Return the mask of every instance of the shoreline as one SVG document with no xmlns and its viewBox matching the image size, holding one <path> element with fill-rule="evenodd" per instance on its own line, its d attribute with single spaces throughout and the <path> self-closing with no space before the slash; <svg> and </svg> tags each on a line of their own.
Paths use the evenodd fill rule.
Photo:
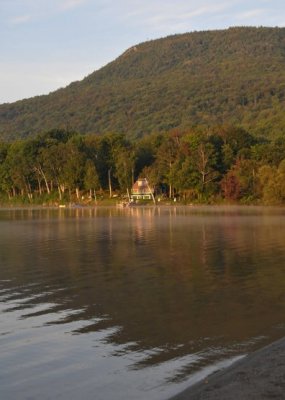
<svg viewBox="0 0 285 400">
<path fill-rule="evenodd" d="M 169 400 L 240 400 L 285 399 L 285 336 L 283 338 L 267 346 L 247 355 L 227 368 L 215 372 L 176 395 L 171 397 Z"/>
<path fill-rule="evenodd" d="M 152 203 L 134 204 L 130 207 L 119 207 L 122 205 L 117 202 L 99 202 L 96 204 L 70 203 L 56 204 L 39 204 L 17 203 L 13 204 L 9 203 L 0 203 L 0 209 L 75 209 L 79 208 L 84 209 L 109 208 L 144 208 L 144 207 L 151 208 L 159 207 L 190 208 L 211 208 L 244 209 L 250 208 L 255 209 L 285 209 L 285 204 L 278 205 L 260 204 L 249 204 L 227 203 L 216 203 L 211 204 L 199 203 L 192 203 L 186 204 L 170 202 L 159 202 L 155 204 Z"/>
</svg>

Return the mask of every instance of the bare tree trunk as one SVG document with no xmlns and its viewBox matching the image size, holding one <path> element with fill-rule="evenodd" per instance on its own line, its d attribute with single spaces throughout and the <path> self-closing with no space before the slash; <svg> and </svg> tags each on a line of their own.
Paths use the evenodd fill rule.
<svg viewBox="0 0 285 400">
<path fill-rule="evenodd" d="M 134 168 L 132 168 L 132 187 L 134 184 Z"/>
<path fill-rule="evenodd" d="M 42 195 L 42 189 L 41 182 L 39 176 L 37 176 L 37 180 L 38 184 L 39 194 Z"/>
<path fill-rule="evenodd" d="M 76 196 L 79 201 L 80 196 L 79 189 L 80 188 L 76 187 Z"/>
<path fill-rule="evenodd" d="M 50 195 L 50 191 L 52 190 L 50 190 L 46 176 L 42 168 L 40 168 L 42 167 L 38 168 L 38 170 L 42 176 L 44 180 L 48 195 L 49 193 Z"/>
<path fill-rule="evenodd" d="M 30 200 L 34 197 L 33 196 L 31 185 L 29 181 L 28 183 L 28 189 L 29 193 L 28 191 L 28 196 Z"/>
<path fill-rule="evenodd" d="M 205 182 L 206 173 L 203 171 L 201 171 L 202 177 L 202 192 L 204 192 Z"/>
<path fill-rule="evenodd" d="M 172 196 L 172 184 L 169 184 L 169 197 L 171 200 Z"/>
<path fill-rule="evenodd" d="M 111 199 L 112 195 L 112 187 L 111 178 L 111 174 L 112 166 L 108 171 L 108 176 L 109 192 L 109 196 Z"/>
<path fill-rule="evenodd" d="M 151 194 L 152 199 L 154 204 L 156 205 L 155 197 L 154 196 L 153 192 L 148 183 L 148 182 L 147 180 L 147 185 L 149 190 Z"/>
<path fill-rule="evenodd" d="M 172 185 L 173 184 L 169 183 L 169 197 L 171 200 L 172 196 Z M 172 162 L 170 160 L 169 165 L 169 173 L 171 173 L 172 166 Z"/>
<path fill-rule="evenodd" d="M 58 185 L 59 199 L 61 202 L 62 198 L 62 194 L 60 185 Z"/>
<path fill-rule="evenodd" d="M 30 183 L 25 179 L 24 183 L 26 192 L 29 200 L 31 201 L 32 197 L 31 188 Z M 23 191 L 24 193 L 24 190 Z"/>
<path fill-rule="evenodd" d="M 129 203 L 131 200 L 129 190 L 127 187 L 127 194 Z"/>
<path fill-rule="evenodd" d="M 47 180 L 45 175 L 43 172 L 43 176 L 42 174 L 46 187 L 48 195 L 49 194 L 50 194 L 51 191 Z"/>
</svg>

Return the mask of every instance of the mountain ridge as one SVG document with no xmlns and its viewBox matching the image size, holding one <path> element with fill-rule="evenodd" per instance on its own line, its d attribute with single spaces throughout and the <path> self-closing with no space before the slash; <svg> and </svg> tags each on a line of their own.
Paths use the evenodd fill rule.
<svg viewBox="0 0 285 400">
<path fill-rule="evenodd" d="M 108 132 L 126 133 L 131 137 L 137 137 L 156 131 L 168 131 L 174 128 L 185 129 L 199 125 L 237 124 L 256 133 L 267 135 L 285 135 L 285 120 L 283 109 L 285 102 L 285 28 L 245 27 L 233 27 L 225 30 L 202 31 L 174 35 L 141 43 L 128 49 L 113 61 L 79 81 L 74 82 L 49 94 L 0 105 L 0 136 L 6 140 L 37 135 L 40 132 L 56 128 L 64 128 L 86 133 L 102 134 Z"/>
</svg>

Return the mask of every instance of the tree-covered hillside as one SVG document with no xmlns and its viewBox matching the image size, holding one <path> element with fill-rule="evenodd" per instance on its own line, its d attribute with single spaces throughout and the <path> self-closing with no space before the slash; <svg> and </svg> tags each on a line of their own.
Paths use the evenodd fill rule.
<svg viewBox="0 0 285 400">
<path fill-rule="evenodd" d="M 217 31 L 196 32 L 173 36 L 140 44 L 129 49 L 116 60 L 85 78 L 51 94 L 0 106 L 0 136 L 5 139 L 33 136 L 40 132 L 55 128 L 68 128 L 85 134 L 90 133 L 102 134 L 108 132 L 125 133 L 130 137 L 138 137 L 151 132 L 162 132 L 177 128 L 184 130 L 197 125 L 208 126 L 230 124 L 240 125 L 251 132 L 274 137 L 285 133 L 285 115 L 283 111 L 285 104 L 285 28 L 252 28 L 243 27 Z"/>
</svg>

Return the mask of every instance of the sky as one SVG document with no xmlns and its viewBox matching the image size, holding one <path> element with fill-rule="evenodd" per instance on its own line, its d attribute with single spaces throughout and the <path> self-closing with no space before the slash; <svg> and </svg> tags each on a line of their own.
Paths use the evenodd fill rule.
<svg viewBox="0 0 285 400">
<path fill-rule="evenodd" d="M 0 104 L 51 92 L 67 85 L 73 81 L 79 80 L 113 60 L 130 47 L 144 41 L 164 37 L 171 34 L 214 29 L 223 29 L 232 26 L 285 26 L 285 0 L 279 0 L 80 0 L 0 0 Z"/>
</svg>

